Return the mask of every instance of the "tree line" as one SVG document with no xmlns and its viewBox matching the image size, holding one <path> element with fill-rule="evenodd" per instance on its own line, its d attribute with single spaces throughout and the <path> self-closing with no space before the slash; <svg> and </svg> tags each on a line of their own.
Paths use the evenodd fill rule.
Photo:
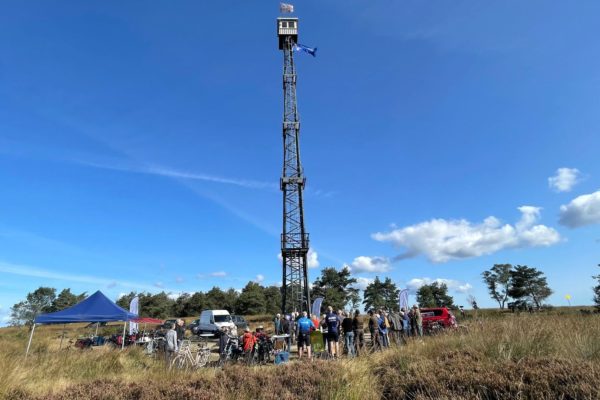
<svg viewBox="0 0 600 400">
<path fill-rule="evenodd" d="M 543 303 L 553 292 L 548 285 L 547 280 L 543 272 L 533 267 L 529 267 L 525 265 L 496 264 L 490 269 L 482 273 L 483 280 L 487 287 L 491 298 L 497 302 L 500 309 L 504 309 L 509 299 L 515 300 L 515 304 L 524 304 L 531 303 L 537 308 L 541 307 Z"/>
<path fill-rule="evenodd" d="M 175 298 L 165 291 L 154 294 L 143 292 L 131 292 L 119 298 L 116 303 L 127 310 L 133 297 L 138 296 L 140 309 L 143 316 L 159 318 L 197 316 L 203 309 L 226 309 L 232 313 L 248 315 L 274 314 L 280 312 L 281 298 L 281 288 L 277 286 L 265 286 L 251 281 L 239 292 L 233 289 L 223 290 L 216 286 L 205 292 L 183 293 Z M 382 308 L 393 309 L 398 307 L 399 290 L 395 283 L 388 277 L 381 279 L 377 276 L 362 292 L 356 287 L 357 281 L 348 269 L 324 268 L 311 287 L 311 298 L 324 297 L 326 304 L 338 309 L 358 309 L 362 305 L 365 309 Z M 501 309 L 505 308 L 509 299 L 517 301 L 529 301 L 539 308 L 552 292 L 542 271 L 523 265 L 495 264 L 491 269 L 483 272 L 482 276 L 492 299 L 496 301 Z M 58 294 L 55 288 L 41 287 L 27 295 L 26 299 L 14 305 L 11 309 L 11 325 L 31 324 L 36 315 L 61 310 L 78 303 L 86 297 L 86 293 L 75 294 L 69 289 L 64 289 Z M 421 286 L 416 292 L 416 301 L 422 307 L 444 307 L 455 308 L 454 299 L 448 293 L 448 286 L 441 281 Z M 600 311 L 600 274 L 593 277 L 599 282 L 594 288 L 594 302 Z M 471 295 L 469 302 L 475 303 Z"/>
</svg>

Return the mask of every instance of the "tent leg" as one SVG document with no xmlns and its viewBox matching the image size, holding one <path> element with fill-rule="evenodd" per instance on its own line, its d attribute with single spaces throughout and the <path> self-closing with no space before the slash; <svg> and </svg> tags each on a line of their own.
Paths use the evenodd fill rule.
<svg viewBox="0 0 600 400">
<path fill-rule="evenodd" d="M 99 322 L 97 322 L 96 325 L 95 335 L 93 336 L 97 337 L 98 333 L 98 330 Z"/>
<path fill-rule="evenodd" d="M 32 340 L 32 339 L 36 325 L 34 322 L 32 329 L 28 343 L 26 351 L 26 357 L 27 357 L 29 352 Z"/>
<path fill-rule="evenodd" d="M 59 346 L 59 350 L 63 349 L 62 348 L 62 345 L 65 334 L 66 324 L 63 324 L 63 329 L 61 337 L 61 341 Z"/>
<path fill-rule="evenodd" d="M 124 349 L 125 343 L 125 335 L 127 323 L 126 321 L 124 324 L 122 340 L 122 350 Z"/>
</svg>

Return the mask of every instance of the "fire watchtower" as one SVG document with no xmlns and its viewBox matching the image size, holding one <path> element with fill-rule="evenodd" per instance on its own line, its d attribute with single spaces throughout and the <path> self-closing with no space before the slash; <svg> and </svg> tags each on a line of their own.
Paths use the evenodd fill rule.
<svg viewBox="0 0 600 400">
<path fill-rule="evenodd" d="M 282 313 L 288 313 L 294 311 L 306 311 L 310 313 L 310 296 L 308 284 L 307 263 L 307 255 L 309 248 L 309 236 L 305 229 L 303 203 L 303 191 L 305 184 L 305 179 L 300 159 L 299 138 L 300 124 L 297 111 L 296 88 L 296 74 L 293 54 L 298 35 L 298 18 L 277 18 L 277 29 L 279 48 L 284 54 L 283 82 L 284 102 L 283 125 L 283 140 L 284 158 L 282 176 L 280 180 L 280 187 L 283 193 L 283 231 L 281 237 L 281 249 L 283 273 L 282 286 Z"/>
</svg>

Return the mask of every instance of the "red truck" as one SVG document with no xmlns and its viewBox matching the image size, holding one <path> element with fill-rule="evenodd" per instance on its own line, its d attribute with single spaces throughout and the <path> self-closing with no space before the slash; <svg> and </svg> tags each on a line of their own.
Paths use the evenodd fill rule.
<svg viewBox="0 0 600 400">
<path fill-rule="evenodd" d="M 423 320 L 423 331 L 426 333 L 434 333 L 443 329 L 450 328 L 454 328 L 457 326 L 455 317 L 450 310 L 445 307 L 441 307 L 437 308 L 421 308 L 421 313 Z"/>
</svg>

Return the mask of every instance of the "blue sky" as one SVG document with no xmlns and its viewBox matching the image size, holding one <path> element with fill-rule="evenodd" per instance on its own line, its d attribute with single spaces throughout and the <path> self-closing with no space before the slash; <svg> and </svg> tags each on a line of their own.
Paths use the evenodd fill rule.
<svg viewBox="0 0 600 400">
<path fill-rule="evenodd" d="M 306 196 L 306 220 L 313 248 L 310 281 L 326 266 L 349 266 L 363 285 L 376 275 L 392 277 L 400 286 L 414 288 L 430 279 L 446 279 L 459 305 L 472 293 L 482 306 L 493 306 L 479 275 L 495 263 L 525 264 L 543 269 L 555 293 L 549 301 L 564 305 L 567 292 L 576 304 L 589 304 L 600 247 L 600 172 L 597 150 L 600 146 L 600 60 L 598 2 L 358 1 L 301 1 L 295 3 L 301 43 L 319 48 L 318 57 L 298 54 L 298 99 L 302 125 L 301 148 L 308 185 Z M 73 1 L 4 3 L 0 21 L 0 315 L 5 318 L 10 306 L 40 285 L 90 292 L 100 289 L 113 298 L 131 290 L 183 292 L 209 289 L 214 286 L 241 288 L 251 279 L 274 285 L 281 280 L 278 256 L 282 198 L 277 186 L 281 169 L 282 59 L 275 36 L 276 1 L 179 2 L 160 3 L 104 1 L 92 4 Z"/>
</svg>

